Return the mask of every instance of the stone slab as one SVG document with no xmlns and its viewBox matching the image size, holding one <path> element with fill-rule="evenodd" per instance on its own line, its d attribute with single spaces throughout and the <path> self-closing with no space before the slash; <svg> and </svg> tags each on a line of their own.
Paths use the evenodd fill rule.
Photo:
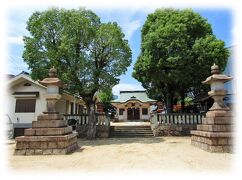
<svg viewBox="0 0 242 180">
<path fill-rule="evenodd" d="M 63 141 L 17 141 L 16 144 L 16 148 L 14 148 L 20 150 L 23 149 L 60 149 L 68 147 L 73 144 L 76 143 L 77 143 L 77 137 L 72 137 L 74 138 Z"/>
<path fill-rule="evenodd" d="M 209 111 L 206 113 L 206 117 L 233 117 L 233 113 L 230 111 Z"/>
<path fill-rule="evenodd" d="M 195 141 L 192 140 L 191 142 L 191 146 L 192 145 L 208 152 L 217 153 L 232 153 L 233 151 L 233 146 L 215 146 L 199 142 Z"/>
<path fill-rule="evenodd" d="M 213 125 L 199 124 L 201 125 L 197 125 L 197 130 L 202 131 L 218 132 L 231 132 L 233 129 L 234 128 L 233 125 Z"/>
<path fill-rule="evenodd" d="M 36 133 L 35 129 L 30 128 L 28 129 L 24 129 L 24 135 L 27 136 L 35 136 L 36 134 Z"/>
<path fill-rule="evenodd" d="M 58 128 L 35 128 L 25 129 L 25 136 L 44 136 L 61 135 L 68 134 L 72 132 L 72 127 L 70 126 L 66 127 Z"/>
<path fill-rule="evenodd" d="M 63 141 L 74 138 L 75 137 L 77 137 L 78 133 L 74 132 L 73 133 L 64 135 L 54 136 L 20 136 L 15 138 L 15 139 L 17 142 L 24 141 Z"/>
<path fill-rule="evenodd" d="M 37 120 L 63 120 L 64 118 L 64 116 L 59 114 L 53 113 L 55 114 L 42 114 L 37 117 Z"/>
<path fill-rule="evenodd" d="M 206 137 L 233 137 L 233 133 L 231 132 L 208 132 L 204 131 L 192 130 L 191 133 L 191 135 L 194 135 Z"/>
<path fill-rule="evenodd" d="M 62 155 L 69 154 L 73 152 L 77 149 L 78 149 L 78 144 L 76 143 L 74 143 L 69 146 L 65 148 L 59 149 L 52 148 L 48 149 L 25 149 L 21 150 L 19 149 L 15 149 L 14 154 L 15 155 Z"/>
<path fill-rule="evenodd" d="M 227 138 L 222 137 L 221 139 L 221 137 L 211 138 L 206 137 L 196 136 L 193 135 L 191 138 L 192 141 L 195 141 L 211 145 L 220 145 L 224 146 L 225 144 L 225 146 L 229 145 L 233 145 L 233 142 L 231 138 L 225 137 Z"/>
<path fill-rule="evenodd" d="M 44 135 L 44 136 L 59 135 L 68 134 L 72 132 L 72 127 L 70 126 L 66 127 L 60 128 L 39 128 L 33 129 L 36 131 L 36 135 L 39 136 L 40 134 L 40 136 Z"/>
<path fill-rule="evenodd" d="M 67 126 L 67 121 L 65 120 L 43 120 L 39 121 L 33 121 L 32 123 L 32 127 L 35 128 L 52 128 L 63 127 Z"/>
<path fill-rule="evenodd" d="M 233 124 L 233 121 L 231 117 L 222 117 L 218 116 L 216 117 L 207 117 L 202 119 L 202 124 L 214 124 L 218 125 L 225 124 Z"/>
</svg>

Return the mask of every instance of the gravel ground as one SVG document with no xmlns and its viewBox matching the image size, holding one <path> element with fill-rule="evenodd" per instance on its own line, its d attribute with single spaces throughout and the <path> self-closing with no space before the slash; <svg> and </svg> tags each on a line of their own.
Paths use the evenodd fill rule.
<svg viewBox="0 0 242 180">
<path fill-rule="evenodd" d="M 120 138 L 98 139 L 94 141 L 90 141 L 81 139 L 78 140 L 79 149 L 72 154 L 68 155 L 29 156 L 14 156 L 13 153 L 15 146 L 14 141 L 9 141 L 7 145 L 9 149 L 9 160 L 8 164 L 9 168 L 17 171 L 42 170 L 49 171 L 47 170 L 64 171 L 93 172 L 113 172 L 144 171 L 142 170 L 148 171 L 165 172 L 174 171 L 205 172 L 207 171 L 212 172 L 217 171 L 230 172 L 234 163 L 235 154 L 229 154 L 209 153 L 199 149 L 190 145 L 190 137 L 159 137 L 157 138 Z"/>
</svg>

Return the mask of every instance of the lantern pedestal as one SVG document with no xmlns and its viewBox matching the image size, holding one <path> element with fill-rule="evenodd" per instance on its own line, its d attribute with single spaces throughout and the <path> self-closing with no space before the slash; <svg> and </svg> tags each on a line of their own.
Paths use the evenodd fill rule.
<svg viewBox="0 0 242 180">
<path fill-rule="evenodd" d="M 51 155 L 64 154 L 68 154 L 74 151 L 78 148 L 77 141 L 77 133 L 72 132 L 72 127 L 67 125 L 67 121 L 64 119 L 63 115 L 60 115 L 58 111 L 57 113 L 55 107 L 57 101 L 62 97 L 59 94 L 59 86 L 61 85 L 61 81 L 56 77 L 56 71 L 53 67 L 49 72 L 49 78 L 45 78 L 42 82 L 41 80 L 40 83 L 47 86 L 47 93 L 46 97 L 47 105 L 47 109 L 42 114 L 37 117 L 37 121 L 32 121 L 32 128 L 24 130 L 24 136 L 18 137 L 16 139 L 16 146 L 14 154 L 17 155 Z"/>
<path fill-rule="evenodd" d="M 16 142 L 15 155 L 51 155 L 64 154 L 68 154 L 74 151 L 78 148 L 77 141 L 77 133 L 72 133 L 72 127 L 67 125 L 67 121 L 63 120 L 63 116 L 56 113 L 46 113 L 38 116 L 37 121 L 32 121 L 32 128 L 28 129 L 25 129 L 24 136 L 18 137 L 16 138 Z"/>
<path fill-rule="evenodd" d="M 49 94 L 48 96 L 48 94 L 44 97 L 46 97 L 47 105 L 47 110 L 42 113 L 48 114 L 47 113 L 51 114 L 49 113 L 58 113 L 55 108 L 55 106 L 58 100 L 61 99 L 61 95 L 57 94 Z"/>
<path fill-rule="evenodd" d="M 233 150 L 233 143 L 232 136 L 233 138 L 232 130 L 233 132 L 232 116 L 233 118 L 231 111 L 224 111 L 218 110 L 216 111 L 210 111 L 206 113 L 206 117 L 202 119 L 202 123 L 201 125 L 197 125 L 197 130 L 195 130 L 191 131 L 191 144 L 199 148 L 209 152 L 232 152 Z"/>
<path fill-rule="evenodd" d="M 216 110 L 229 111 L 230 109 L 224 104 L 223 99 L 226 96 L 227 92 L 226 90 L 211 90 L 213 91 L 209 91 L 208 94 L 208 95 L 214 99 L 214 101 L 213 106 L 208 110 L 212 111 Z"/>
<path fill-rule="evenodd" d="M 223 89 L 223 82 L 229 81 L 231 78 L 224 75 L 218 74 L 218 66 L 215 65 L 211 67 L 213 75 L 209 77 L 202 83 L 207 84 L 211 84 L 211 91 L 208 92 L 208 95 L 214 99 L 214 103 L 213 105 L 206 114 L 206 117 L 202 119 L 202 124 L 197 126 L 197 130 L 191 131 L 191 144 L 199 148 L 209 152 L 219 152 L 217 153 L 226 152 L 233 152 L 233 126 L 232 117 L 233 119 L 232 113 L 228 107 L 224 104 L 223 99 L 226 95 L 227 91 Z"/>
</svg>

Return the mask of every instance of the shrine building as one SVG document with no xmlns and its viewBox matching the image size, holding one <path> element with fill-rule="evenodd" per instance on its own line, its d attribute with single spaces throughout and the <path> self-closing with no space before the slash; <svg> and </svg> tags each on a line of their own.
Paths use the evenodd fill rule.
<svg viewBox="0 0 242 180">
<path fill-rule="evenodd" d="M 120 91 L 120 97 L 117 99 L 112 101 L 111 103 L 116 109 L 116 119 L 119 121 L 130 121 L 149 120 L 150 118 L 151 105 L 155 104 L 156 100 L 150 99 L 147 95 L 145 91 Z"/>
</svg>

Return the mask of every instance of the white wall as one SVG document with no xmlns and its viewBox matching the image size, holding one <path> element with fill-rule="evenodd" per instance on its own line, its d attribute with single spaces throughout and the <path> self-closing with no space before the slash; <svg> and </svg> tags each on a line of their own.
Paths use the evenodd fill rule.
<svg viewBox="0 0 242 180">
<path fill-rule="evenodd" d="M 118 113 L 118 120 L 123 120 L 127 121 L 127 111 L 126 108 L 123 112 L 123 115 L 119 115 L 119 109 L 117 111 Z M 125 108 L 120 108 L 120 109 L 124 109 Z"/>
<path fill-rule="evenodd" d="M 141 121 L 143 119 L 144 120 L 148 120 L 150 117 L 150 115 L 141 115 L 141 119 L 140 117 Z"/>
<path fill-rule="evenodd" d="M 7 93 L 8 107 L 8 111 L 7 113 L 13 123 L 17 123 L 17 118 L 19 119 L 19 123 L 30 123 L 34 120 L 37 120 L 37 116 L 43 112 L 46 108 L 46 102 L 44 96 L 45 92 L 46 94 L 46 89 L 37 85 L 33 83 L 31 83 L 31 86 L 24 86 L 25 83 L 29 81 L 25 81 L 10 88 L 9 89 Z M 16 99 L 17 98 L 13 95 L 11 95 L 15 92 L 32 92 L 34 91 L 38 91 L 39 93 L 39 97 L 36 98 L 36 103 L 35 112 L 33 113 L 15 113 Z"/>
<path fill-rule="evenodd" d="M 118 119 L 119 120 L 123 121 L 127 121 L 127 112 L 125 108 L 121 107 L 117 109 Z M 119 113 L 119 109 L 124 109 L 123 114 L 124 115 L 120 115 Z"/>
<path fill-rule="evenodd" d="M 140 109 L 140 119 L 146 120 L 150 119 L 150 108 L 148 107 L 143 107 L 141 108 Z M 147 108 L 148 110 L 148 114 L 147 115 L 143 115 L 142 112 L 142 108 Z"/>
</svg>

